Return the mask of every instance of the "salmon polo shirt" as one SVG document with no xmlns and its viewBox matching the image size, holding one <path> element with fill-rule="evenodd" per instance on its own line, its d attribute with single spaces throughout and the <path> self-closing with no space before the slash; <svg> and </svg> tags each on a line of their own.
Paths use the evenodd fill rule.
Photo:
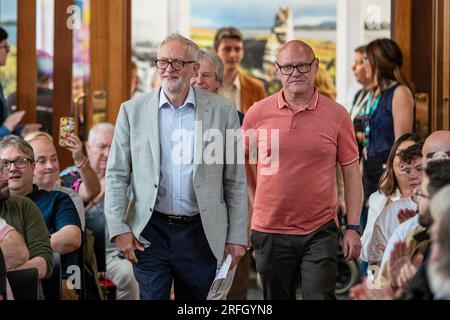
<svg viewBox="0 0 450 320">
<path fill-rule="evenodd" d="M 257 180 L 251 228 L 260 232 L 297 235 L 306 235 L 316 230 L 333 219 L 338 224 L 336 214 L 337 202 L 336 165 L 345 166 L 357 161 L 359 157 L 352 121 L 346 109 L 342 106 L 316 91 L 304 108 L 294 113 L 284 98 L 283 90 L 254 104 L 246 114 L 242 128 L 244 135 L 244 144 L 250 155 L 256 153 L 257 163 Z"/>
</svg>

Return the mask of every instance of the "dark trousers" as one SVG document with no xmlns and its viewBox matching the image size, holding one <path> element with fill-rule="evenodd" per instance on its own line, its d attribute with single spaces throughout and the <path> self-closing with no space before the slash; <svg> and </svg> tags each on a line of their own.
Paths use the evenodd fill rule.
<svg viewBox="0 0 450 320">
<path fill-rule="evenodd" d="M 297 287 L 300 279 L 303 299 L 308 300 L 327 300 L 335 299 L 335 289 L 337 270 L 338 238 L 338 230 L 334 221 L 330 221 L 319 229 L 307 235 L 293 235 L 264 233 L 252 231 L 252 243 L 255 253 L 256 268 L 261 277 L 264 300 L 295 300 Z"/>
<path fill-rule="evenodd" d="M 389 152 L 385 152 L 376 156 L 370 157 L 366 161 L 363 157 L 363 180 L 364 200 L 361 214 L 360 219 L 360 224 L 364 231 L 367 222 L 368 214 L 368 201 L 372 193 L 373 193 L 377 190 L 380 178 L 385 170 L 385 164 L 389 156 Z"/>
<path fill-rule="evenodd" d="M 174 285 L 175 299 L 180 300 L 205 300 L 215 276 L 217 265 L 217 260 L 212 253 L 208 243 L 200 220 L 190 224 L 177 224 L 169 222 L 159 217 L 154 214 L 150 221 L 140 235 L 152 244 L 144 252 L 136 251 L 139 262 L 133 267 L 135 276 L 139 284 L 141 300 L 169 300 L 173 280 Z"/>
</svg>

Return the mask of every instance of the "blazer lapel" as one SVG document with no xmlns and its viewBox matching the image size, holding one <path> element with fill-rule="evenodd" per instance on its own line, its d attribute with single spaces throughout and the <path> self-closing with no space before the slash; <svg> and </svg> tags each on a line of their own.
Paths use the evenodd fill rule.
<svg viewBox="0 0 450 320">
<path fill-rule="evenodd" d="M 151 97 L 149 102 L 146 108 L 146 112 L 142 120 L 144 124 L 143 128 L 146 128 L 145 132 L 146 132 L 153 158 L 154 162 L 155 174 L 159 182 L 160 168 L 160 154 L 159 121 L 159 94 L 155 92 Z"/>
<path fill-rule="evenodd" d="M 196 104 L 195 126 L 194 137 L 194 161 L 193 178 L 195 182 L 198 167 L 203 163 L 203 150 L 204 150 L 206 141 L 204 139 L 205 135 L 206 136 L 205 132 L 210 128 L 212 117 L 211 102 L 209 98 L 200 91 L 195 88 Z"/>
</svg>

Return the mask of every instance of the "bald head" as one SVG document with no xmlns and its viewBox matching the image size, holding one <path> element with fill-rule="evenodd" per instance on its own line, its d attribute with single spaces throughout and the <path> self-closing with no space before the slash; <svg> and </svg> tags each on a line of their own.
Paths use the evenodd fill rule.
<svg viewBox="0 0 450 320">
<path fill-rule="evenodd" d="M 313 49 L 306 43 L 302 41 L 298 40 L 293 40 L 286 43 L 279 49 L 277 57 L 277 60 L 279 60 L 281 56 L 282 56 L 293 51 L 298 52 L 305 56 L 308 59 L 313 59 L 315 56 Z"/>
<path fill-rule="evenodd" d="M 445 152 L 450 151 L 450 131 L 436 131 L 431 134 L 425 141 L 422 152 L 425 158 L 427 154 L 439 152 Z"/>
<path fill-rule="evenodd" d="M 305 102 L 309 100 L 314 92 L 314 82 L 318 68 L 318 59 L 315 58 L 314 52 L 310 46 L 304 42 L 298 40 L 294 40 L 287 43 L 281 47 L 277 55 L 276 70 L 277 78 L 281 81 L 284 91 L 286 101 L 292 106 L 304 104 Z"/>
</svg>

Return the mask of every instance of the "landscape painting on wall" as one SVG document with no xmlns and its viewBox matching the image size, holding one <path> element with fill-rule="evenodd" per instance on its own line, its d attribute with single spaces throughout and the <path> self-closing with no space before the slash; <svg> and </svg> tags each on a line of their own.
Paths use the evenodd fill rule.
<svg viewBox="0 0 450 320">
<path fill-rule="evenodd" d="M 264 81 L 269 94 L 279 90 L 279 84 L 274 78 L 274 70 L 273 66 L 278 48 L 287 41 L 297 39 L 304 41 L 312 46 L 322 66 L 334 80 L 335 70 L 336 44 L 336 0 L 324 0 L 320 1 L 308 0 L 283 0 L 279 1 L 263 0 L 249 0 L 245 1 L 233 0 L 218 0 L 213 2 L 206 0 L 191 0 L 191 38 L 203 48 L 212 49 L 215 30 L 225 26 L 233 26 L 241 30 L 244 38 L 245 55 L 242 66 L 246 72 Z"/>
</svg>

